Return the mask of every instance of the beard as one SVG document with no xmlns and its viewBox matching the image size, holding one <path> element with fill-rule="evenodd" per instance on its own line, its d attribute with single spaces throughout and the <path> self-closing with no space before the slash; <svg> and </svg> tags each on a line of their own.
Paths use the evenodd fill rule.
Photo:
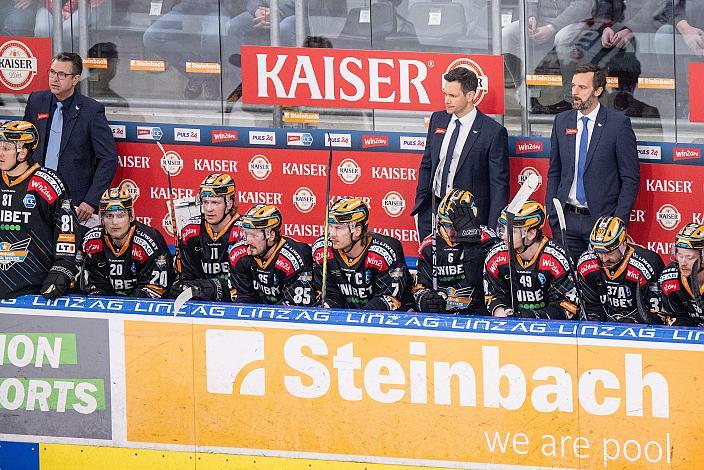
<svg viewBox="0 0 704 470">
<path fill-rule="evenodd" d="M 573 109 L 578 110 L 583 110 L 587 109 L 591 106 L 593 101 L 593 97 L 589 97 L 588 99 L 583 101 L 579 98 L 573 96 L 572 99 L 572 103 Z"/>
</svg>

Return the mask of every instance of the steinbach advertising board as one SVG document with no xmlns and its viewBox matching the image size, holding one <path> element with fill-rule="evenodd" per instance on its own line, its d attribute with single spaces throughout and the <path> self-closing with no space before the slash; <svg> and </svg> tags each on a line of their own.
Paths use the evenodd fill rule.
<svg viewBox="0 0 704 470">
<path fill-rule="evenodd" d="M 81 439 L 60 437 L 76 435 L 68 427 L 54 434 L 36 426 L 48 413 L 65 423 L 68 418 L 49 406 L 49 411 L 24 412 L 22 427 L 6 418 L 16 406 L 18 386 L 0 387 L 0 440 L 56 444 L 72 443 L 88 454 L 94 446 L 159 450 L 162 457 L 170 452 L 239 454 L 442 467 L 495 468 L 698 468 L 704 456 L 699 440 L 704 428 L 702 368 L 696 367 L 704 358 L 704 331 L 682 328 L 393 313 L 189 303 L 175 315 L 170 301 L 73 297 L 50 301 L 36 296 L 0 302 L 2 361 L 12 363 L 12 376 L 22 384 L 37 376 L 36 363 L 43 359 L 45 364 L 84 363 L 80 343 L 90 343 L 84 351 L 110 358 L 111 398 L 103 399 L 114 432 L 106 435 L 103 426 L 86 426 Z M 109 323 L 109 340 L 84 338 L 77 320 Z M 103 376 L 104 365 L 71 373 L 85 382 Z M 32 346 L 25 350 L 17 347 L 20 341 Z"/>
</svg>

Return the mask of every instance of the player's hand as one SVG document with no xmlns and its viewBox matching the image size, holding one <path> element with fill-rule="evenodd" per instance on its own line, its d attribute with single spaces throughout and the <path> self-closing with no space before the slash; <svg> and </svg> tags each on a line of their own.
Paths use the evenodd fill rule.
<svg viewBox="0 0 704 470">
<path fill-rule="evenodd" d="M 614 39 L 615 33 L 613 29 L 607 26 L 603 31 L 601 40 L 603 48 L 612 48 L 615 44 Z"/>
<path fill-rule="evenodd" d="M 513 315 L 513 311 L 511 308 L 499 307 L 493 311 L 493 316 L 496 317 L 508 317 Z"/>
<path fill-rule="evenodd" d="M 72 287 L 73 281 L 72 277 L 68 276 L 63 270 L 59 270 L 52 268 L 49 272 L 41 288 L 40 293 L 45 297 L 49 299 L 54 299 L 66 295 Z"/>
<path fill-rule="evenodd" d="M 94 214 L 96 210 L 92 206 L 85 202 L 82 202 L 76 209 L 77 214 L 79 222 L 83 223 L 90 218 L 90 216 Z"/>
<path fill-rule="evenodd" d="M 614 45 L 618 48 L 622 49 L 626 48 L 631 41 L 633 39 L 634 35 L 630 29 L 624 28 L 614 35 L 612 41 Z"/>
<path fill-rule="evenodd" d="M 457 233 L 456 237 L 458 243 L 478 243 L 481 238 L 481 229 L 477 218 L 472 207 L 468 204 L 464 202 L 458 202 L 448 214 Z"/>
<path fill-rule="evenodd" d="M 214 301 L 218 301 L 222 299 L 222 295 L 220 283 L 215 280 L 209 279 L 199 279 L 197 280 L 193 280 L 183 281 L 182 285 L 184 290 L 188 288 L 192 288 L 192 300 Z"/>
<path fill-rule="evenodd" d="M 440 313 L 445 311 L 447 307 L 446 299 L 437 292 L 431 289 L 426 289 L 419 293 L 416 300 L 417 305 L 420 312 L 431 313 Z"/>
</svg>

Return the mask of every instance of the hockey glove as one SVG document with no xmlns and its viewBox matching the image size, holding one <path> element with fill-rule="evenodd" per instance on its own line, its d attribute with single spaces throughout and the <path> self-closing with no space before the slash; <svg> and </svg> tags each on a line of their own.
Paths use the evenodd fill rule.
<svg viewBox="0 0 704 470">
<path fill-rule="evenodd" d="M 50 270 L 41 288 L 41 294 L 48 299 L 54 299 L 68 294 L 73 284 L 73 277 L 71 271 L 61 266 L 53 266 Z"/>
<path fill-rule="evenodd" d="M 437 292 L 431 289 L 426 289 L 419 292 L 416 296 L 416 303 L 419 311 L 427 313 L 440 313 L 445 311 L 447 307 L 447 302 L 445 298 Z"/>
<path fill-rule="evenodd" d="M 481 239 L 481 229 L 477 218 L 472 209 L 468 204 L 462 202 L 455 205 L 454 209 L 448 214 L 457 233 L 457 242 L 464 244 L 477 244 Z"/>
<path fill-rule="evenodd" d="M 210 279 L 200 279 L 196 280 L 183 281 L 183 290 L 184 290 L 191 286 L 193 294 L 191 300 L 214 301 L 221 301 L 223 297 L 223 292 L 221 283 L 219 281 Z"/>
</svg>

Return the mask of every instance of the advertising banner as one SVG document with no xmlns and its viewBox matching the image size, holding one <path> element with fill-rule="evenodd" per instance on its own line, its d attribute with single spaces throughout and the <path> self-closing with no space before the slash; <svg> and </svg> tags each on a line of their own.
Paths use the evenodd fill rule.
<svg viewBox="0 0 704 470">
<path fill-rule="evenodd" d="M 51 62 L 52 54 L 50 38 L 17 37 L 5 36 L 0 36 L 0 93 L 23 94 L 28 94 L 33 91 L 44 90 L 48 88 L 48 73 Z"/>
<path fill-rule="evenodd" d="M 503 56 L 449 54 L 416 52 L 269 47 L 265 46 L 242 46 L 243 102 L 247 104 L 271 104 L 275 105 L 402 110 L 415 111 L 436 111 L 443 106 L 443 75 L 456 67 L 464 67 L 476 73 L 479 83 L 474 102 L 485 114 L 504 114 Z"/>
<path fill-rule="evenodd" d="M 704 81 L 704 62 L 690 62 L 688 65 L 688 74 L 690 114 L 690 122 L 704 122 L 704 90 L 701 85 Z"/>
<path fill-rule="evenodd" d="M 104 319 L 90 319 L 29 315 L 0 315 L 0 434 L 35 435 L 100 439 L 111 439 L 110 361 L 109 352 L 108 321 Z"/>
</svg>

